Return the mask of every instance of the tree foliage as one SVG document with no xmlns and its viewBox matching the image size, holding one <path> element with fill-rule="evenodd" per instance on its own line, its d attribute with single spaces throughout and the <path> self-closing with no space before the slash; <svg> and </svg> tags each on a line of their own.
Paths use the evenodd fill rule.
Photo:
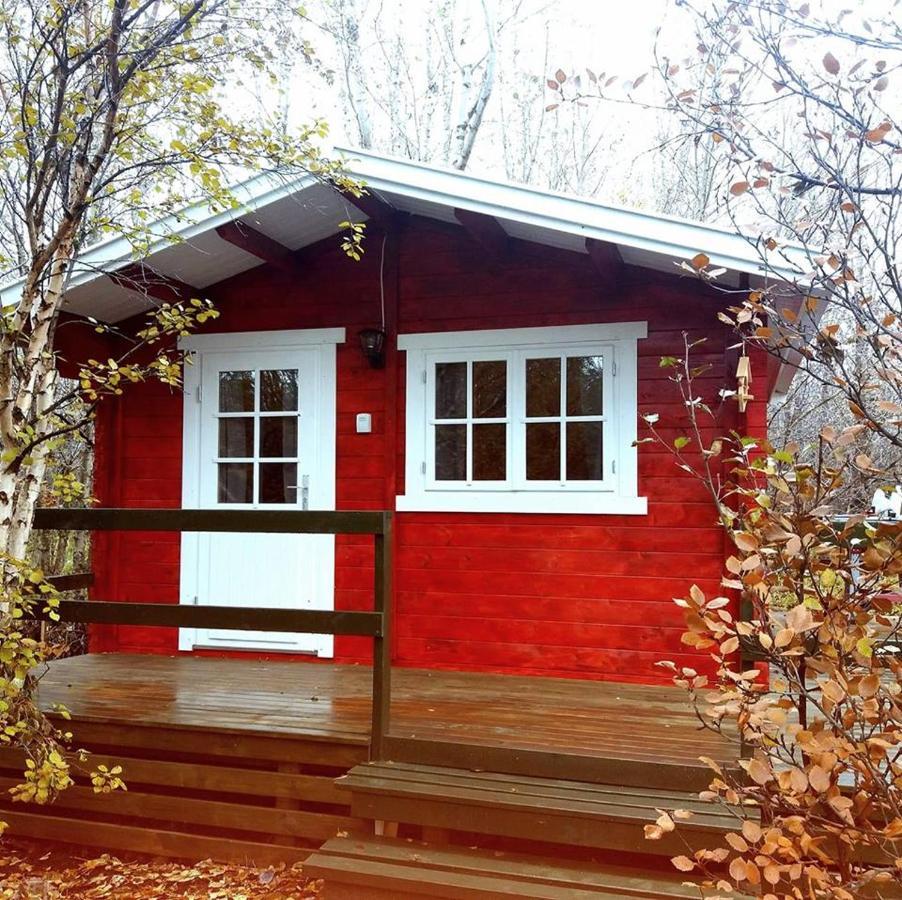
<svg viewBox="0 0 902 900">
<path fill-rule="evenodd" d="M 139 257 L 153 244 L 175 240 L 186 202 L 211 212 L 240 207 L 241 199 L 227 185 L 250 171 L 286 179 L 306 172 L 358 191 L 316 148 L 326 126 L 319 120 L 290 133 L 243 85 L 276 82 L 280 55 L 299 49 L 295 10 L 264 0 L 0 0 L 0 117 L 0 283 L 6 282 L 0 326 L 0 570 L 4 591 L 0 623 L 0 744 L 23 746 L 29 759 L 26 780 L 16 796 L 45 803 L 69 783 L 70 773 L 59 742 L 64 736 L 34 705 L 35 672 L 58 648 L 27 635 L 20 623 L 40 610 L 52 617 L 58 598 L 41 570 L 27 561 L 34 507 L 42 492 L 63 502 L 84 502 L 82 488 L 62 469 L 52 473 L 54 453 L 68 435 L 83 431 L 99 401 L 147 378 L 178 386 L 182 362 L 173 341 L 218 314 L 202 296 L 160 304 L 141 296 L 141 280 L 125 281 L 135 294 L 135 316 L 145 313 L 145 322 L 130 330 L 65 316 L 66 285 L 87 271 L 81 252 L 92 241 L 105 240 L 116 254 Z M 68 389 L 59 380 L 55 337 L 62 326 L 101 331 L 107 338 L 108 358 L 77 360 L 80 381 Z M 97 789 L 116 785 L 115 772 L 94 772 Z"/>
<path fill-rule="evenodd" d="M 780 441 L 734 431 L 709 439 L 718 399 L 700 396 L 689 337 L 682 357 L 664 360 L 689 412 L 691 429 L 675 442 L 667 440 L 652 416 L 647 439 L 664 446 L 706 485 L 734 547 L 723 576 L 724 596 L 708 597 L 697 588 L 677 603 L 687 611 L 684 644 L 711 655 L 711 675 L 666 663 L 693 700 L 702 724 L 736 743 L 743 754 L 736 772 L 719 767 L 705 798 L 732 811 L 738 824 L 724 845 L 673 860 L 678 869 L 702 875 L 721 896 L 850 898 L 888 895 L 902 879 L 902 708 L 899 575 L 902 571 L 902 523 L 867 519 L 866 485 L 898 482 L 902 457 L 902 302 L 898 266 L 902 171 L 900 167 L 897 72 L 902 61 L 902 35 L 897 19 L 820 4 L 749 1 L 684 4 L 697 29 L 696 54 L 688 59 L 661 59 L 659 74 L 686 141 L 718 162 L 717 196 L 734 227 L 759 251 L 763 276 L 750 290 L 731 288 L 703 253 L 684 267 L 724 292 L 723 318 L 764 381 L 768 356 L 795 373 L 795 383 L 829 413 L 805 424 L 806 410 L 798 408 Z M 665 814 L 647 833 L 652 840 L 679 823 Z M 714 56 L 723 62 L 718 78 L 699 78 Z"/>
<path fill-rule="evenodd" d="M 702 873 L 720 895 L 853 898 L 866 889 L 897 884 L 902 874 L 902 622 L 898 614 L 898 587 L 902 564 L 902 523 L 835 514 L 835 501 L 846 480 L 866 464 L 858 450 L 862 427 L 824 428 L 812 455 L 795 443 L 780 447 L 735 432 L 710 439 L 716 415 L 696 384 L 707 368 L 692 366 L 693 344 L 687 338 L 685 355 L 665 360 L 690 415 L 689 433 L 669 442 L 652 414 L 648 418 L 649 438 L 673 454 L 677 464 L 695 474 L 707 488 L 734 546 L 723 579 L 724 595 L 711 597 L 696 587 L 676 603 L 686 611 L 684 645 L 711 655 L 713 677 L 665 661 L 690 698 L 702 724 L 735 744 L 740 767 L 732 771 L 706 758 L 716 776 L 702 798 L 725 806 L 737 819 L 725 845 L 673 860 L 679 870 Z M 678 817 L 666 814 L 646 831 L 651 840 L 678 826 Z M 736 596 L 742 599 L 742 615 L 736 616 Z"/>
</svg>

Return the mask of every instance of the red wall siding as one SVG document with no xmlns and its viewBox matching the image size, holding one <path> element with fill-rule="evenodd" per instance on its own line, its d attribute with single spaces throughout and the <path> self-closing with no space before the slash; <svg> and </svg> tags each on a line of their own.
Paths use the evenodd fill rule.
<svg viewBox="0 0 902 900">
<path fill-rule="evenodd" d="M 696 582 L 707 592 L 718 592 L 724 541 L 703 489 L 675 467 L 667 454 L 645 444 L 639 451 L 640 492 L 649 498 L 648 516 L 521 515 L 408 513 L 397 516 L 396 595 L 396 657 L 399 664 L 644 681 L 668 679 L 654 664 L 663 658 L 698 666 L 700 659 L 680 646 L 681 614 L 671 601 Z M 660 412 L 664 434 L 677 435 L 686 415 L 658 357 L 682 352 L 682 330 L 707 339 L 697 358 L 713 367 L 698 385 L 712 404 L 728 376 L 726 330 L 716 321 L 717 295 L 694 282 L 638 270 L 629 273 L 616 297 L 602 295 L 588 258 L 519 241 L 508 265 L 494 274 L 484 264 L 479 250 L 459 228 L 416 219 L 401 236 L 398 258 L 386 269 L 390 312 L 396 286 L 400 332 L 648 320 L 649 338 L 639 342 L 639 412 Z M 306 254 L 303 280 L 262 266 L 209 289 L 222 313 L 215 330 L 234 331 L 345 326 L 350 341 L 338 350 L 337 502 L 340 509 L 385 508 L 392 473 L 403 492 L 403 359 L 399 360 L 396 392 L 391 389 L 391 367 L 381 373 L 368 368 L 357 347 L 356 330 L 379 322 L 378 236 L 373 234 L 363 263 L 351 263 L 336 249 Z M 140 385 L 105 412 L 98 429 L 98 495 L 102 505 L 179 506 L 180 497 L 182 398 L 160 385 Z M 169 535 L 122 535 L 97 547 L 98 589 L 122 599 L 178 602 L 178 540 Z M 336 606 L 343 609 L 366 608 L 371 602 L 371 539 L 339 537 L 336 558 Z M 108 629 L 94 643 L 100 649 L 175 651 L 175 633 L 162 629 Z M 336 657 L 343 661 L 366 660 L 370 648 L 367 639 L 336 638 Z M 355 434 L 355 413 L 373 413 L 373 434 Z M 397 433 L 385 435 L 386 409 Z"/>
</svg>

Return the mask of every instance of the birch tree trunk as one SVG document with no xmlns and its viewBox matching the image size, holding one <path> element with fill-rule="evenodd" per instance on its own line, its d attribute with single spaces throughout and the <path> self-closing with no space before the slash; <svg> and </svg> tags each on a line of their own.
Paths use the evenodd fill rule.
<svg viewBox="0 0 902 900">
<path fill-rule="evenodd" d="M 481 0 L 481 4 L 488 44 L 485 58 L 477 63 L 468 62 L 461 66 L 462 79 L 460 101 L 453 137 L 453 147 L 451 164 L 454 168 L 462 170 L 467 166 L 494 86 L 497 60 L 497 10 L 494 0 Z"/>
</svg>

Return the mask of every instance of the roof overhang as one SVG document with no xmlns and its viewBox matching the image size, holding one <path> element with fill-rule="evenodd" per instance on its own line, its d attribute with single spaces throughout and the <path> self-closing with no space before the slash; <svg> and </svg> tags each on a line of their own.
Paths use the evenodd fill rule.
<svg viewBox="0 0 902 900">
<path fill-rule="evenodd" d="M 785 264 L 765 270 L 754 242 L 731 231 L 684 219 L 615 206 L 354 149 L 335 148 L 351 176 L 362 182 L 383 208 L 465 226 L 472 215 L 491 221 L 500 239 L 515 238 L 584 254 L 596 246 L 616 247 L 623 264 L 676 273 L 680 263 L 703 251 L 714 266 L 728 270 L 717 281 L 735 287 L 744 273 L 756 284 L 767 278 L 794 281 L 808 269 L 803 249 L 790 250 L 782 252 Z M 156 237 L 140 264 L 159 278 L 200 290 L 261 264 L 261 258 L 216 232 L 237 219 L 252 228 L 262 239 L 293 252 L 337 233 L 341 221 L 367 221 L 366 204 L 355 205 L 350 198 L 312 176 L 289 180 L 265 173 L 234 187 L 239 206 L 218 211 L 200 203 L 151 226 Z M 134 266 L 136 260 L 129 242 L 120 238 L 98 243 L 83 252 L 71 274 L 66 297 L 67 311 L 115 323 L 138 313 L 149 304 L 146 296 L 139 296 L 123 278 L 108 277 Z M 14 302 L 22 283 L 12 283 L 2 290 L 4 304 Z"/>
</svg>

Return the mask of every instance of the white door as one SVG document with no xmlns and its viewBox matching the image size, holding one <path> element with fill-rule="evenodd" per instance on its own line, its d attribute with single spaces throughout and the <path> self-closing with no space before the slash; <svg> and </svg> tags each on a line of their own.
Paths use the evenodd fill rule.
<svg viewBox="0 0 902 900">
<path fill-rule="evenodd" d="M 184 506 L 207 509 L 334 509 L 335 383 L 335 344 L 264 349 L 216 349 L 214 340 L 201 349 L 186 372 Z M 202 533 L 182 536 L 182 602 L 213 605 L 315 609 L 334 609 L 334 536 L 328 535 L 233 533 Z M 207 629 L 182 629 L 180 648 L 233 648 L 333 655 L 333 637 L 326 635 Z"/>
</svg>

